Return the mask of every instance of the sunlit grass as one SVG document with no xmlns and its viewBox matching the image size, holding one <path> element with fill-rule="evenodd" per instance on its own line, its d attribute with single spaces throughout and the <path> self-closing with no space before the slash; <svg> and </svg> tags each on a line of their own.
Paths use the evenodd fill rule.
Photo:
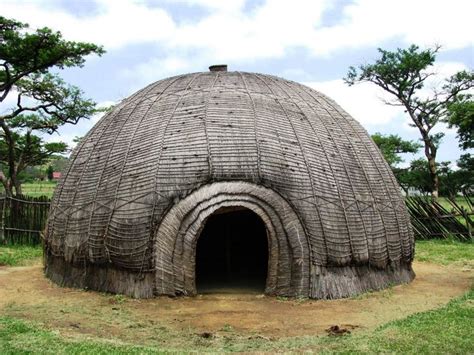
<svg viewBox="0 0 474 355">
<path fill-rule="evenodd" d="M 41 245 L 37 246 L 21 245 L 0 245 L 0 265 L 15 266 L 22 266 L 27 265 L 39 260 L 43 253 Z"/>
<path fill-rule="evenodd" d="M 444 239 L 442 240 L 433 240 L 417 241 L 415 248 L 415 260 L 425 262 L 430 262 L 443 265 L 452 265 L 474 269 L 474 242 L 461 242 L 454 240 Z"/>
<path fill-rule="evenodd" d="M 151 354 L 163 352 L 283 352 L 290 351 L 352 354 L 353 353 L 383 353 L 404 354 L 409 353 L 432 354 L 463 354 L 474 353 L 474 291 L 472 290 L 464 296 L 453 300 L 444 307 L 431 311 L 414 314 L 404 319 L 387 323 L 372 331 L 367 330 L 339 337 L 321 336 L 307 336 L 273 339 L 269 337 L 244 335 L 232 328 L 224 329 L 208 338 L 204 338 L 191 329 L 183 330 L 164 329 L 140 321 L 139 327 L 153 327 L 153 337 L 137 343 L 132 340 L 125 341 L 112 337 L 105 339 L 78 334 L 64 336 L 53 329 L 47 329 L 43 324 L 22 320 L 12 317 L 0 316 L 0 353 L 43 353 L 66 354 Z M 437 240 L 416 242 L 416 260 L 457 267 L 472 263 L 474 252 L 472 243 L 461 243 L 456 241 Z M 19 265 L 28 260 L 37 260 L 41 254 L 41 247 L 2 246 L 0 250 L 0 260 L 10 260 L 7 265 Z M 115 304 L 121 305 L 123 298 L 119 295 L 111 296 Z"/>
<path fill-rule="evenodd" d="M 50 198 L 52 197 L 55 187 L 56 189 L 57 182 L 55 181 L 42 181 L 44 182 L 24 183 L 22 185 L 22 191 L 24 195 L 32 196 L 33 197 L 46 196 Z"/>
<path fill-rule="evenodd" d="M 275 340 L 263 337 L 254 337 L 242 336 L 234 331 L 225 332 L 225 336 L 215 336 L 204 339 L 197 334 L 177 330 L 170 339 L 170 334 L 166 334 L 167 339 L 172 341 L 165 346 L 155 344 L 141 344 L 125 343 L 113 338 L 106 339 L 86 338 L 80 335 L 65 337 L 38 324 L 10 317 L 0 317 L 0 353 L 31 353 L 77 354 L 81 353 L 106 354 L 148 354 L 164 352 L 188 352 L 192 351 L 205 352 L 219 352 L 236 351 L 240 352 L 261 351 L 271 352 L 280 351 L 305 351 L 348 354 L 357 353 L 375 353 L 405 354 L 409 353 L 432 354 L 468 354 L 474 352 L 474 293 L 472 290 L 464 296 L 452 301 L 447 305 L 439 309 L 412 315 L 404 319 L 390 322 L 374 330 L 339 337 L 319 336 L 310 336 L 286 338 Z M 156 334 L 156 340 L 161 339 L 160 334 Z"/>
</svg>

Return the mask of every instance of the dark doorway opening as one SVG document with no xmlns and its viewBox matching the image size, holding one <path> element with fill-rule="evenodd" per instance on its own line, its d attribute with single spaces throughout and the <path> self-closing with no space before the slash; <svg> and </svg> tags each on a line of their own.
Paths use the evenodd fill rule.
<svg viewBox="0 0 474 355">
<path fill-rule="evenodd" d="M 196 285 L 198 293 L 216 293 L 253 292 L 260 293 L 265 291 L 268 263 L 268 244 L 265 225 L 259 216 L 247 208 L 224 208 L 217 211 L 208 218 L 197 242 L 196 257 Z"/>
</svg>

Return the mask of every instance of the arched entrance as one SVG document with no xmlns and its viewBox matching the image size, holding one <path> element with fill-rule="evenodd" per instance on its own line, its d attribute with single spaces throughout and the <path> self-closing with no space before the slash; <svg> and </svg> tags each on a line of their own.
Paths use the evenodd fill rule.
<svg viewBox="0 0 474 355">
<path fill-rule="evenodd" d="M 268 244 L 265 224 L 259 216 L 248 208 L 238 207 L 222 208 L 216 211 L 207 219 L 198 239 L 196 249 L 196 288 L 198 293 L 231 293 L 238 292 L 261 293 L 265 290 L 268 266 Z"/>
<path fill-rule="evenodd" d="M 158 295 L 193 295 L 197 293 L 196 282 L 196 250 L 199 237 L 209 217 L 219 210 L 241 208 L 250 210 L 262 220 L 266 228 L 268 245 L 268 268 L 265 289 L 266 294 L 309 297 L 309 281 L 311 273 L 311 252 L 306 233 L 299 218 L 293 209 L 283 197 L 271 189 L 250 183 L 240 182 L 215 182 L 201 187 L 173 205 L 163 218 L 156 232 L 154 251 L 155 286 L 154 293 Z"/>
</svg>

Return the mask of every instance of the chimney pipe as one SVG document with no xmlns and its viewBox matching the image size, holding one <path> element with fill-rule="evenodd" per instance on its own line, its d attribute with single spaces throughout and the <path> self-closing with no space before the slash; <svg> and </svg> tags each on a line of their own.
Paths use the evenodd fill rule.
<svg viewBox="0 0 474 355">
<path fill-rule="evenodd" d="M 227 72 L 227 65 L 225 64 L 219 64 L 215 65 L 211 65 L 209 68 L 210 71 L 213 72 Z"/>
</svg>

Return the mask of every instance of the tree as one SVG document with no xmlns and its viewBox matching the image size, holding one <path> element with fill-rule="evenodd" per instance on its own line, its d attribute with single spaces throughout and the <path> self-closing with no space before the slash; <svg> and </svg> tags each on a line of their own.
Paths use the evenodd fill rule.
<svg viewBox="0 0 474 355">
<path fill-rule="evenodd" d="M 69 162 L 69 160 L 67 157 L 61 156 L 55 156 L 50 162 L 50 164 L 52 167 L 54 171 L 58 171 L 59 172 L 64 171 Z"/>
<path fill-rule="evenodd" d="M 403 107 L 410 118 L 414 127 L 418 128 L 424 148 L 424 153 L 427 159 L 431 184 L 431 192 L 433 197 L 437 198 L 439 189 L 439 179 L 437 170 L 436 159 L 438 147 L 443 134 L 431 132 L 440 121 L 448 119 L 450 105 L 460 100 L 460 95 L 474 86 L 474 72 L 462 71 L 457 73 L 445 81 L 441 87 L 433 91 L 430 96 L 420 95 L 420 91 L 424 88 L 427 81 L 434 73 L 427 70 L 434 64 L 439 47 L 433 49 L 421 50 L 415 44 L 406 49 L 398 49 L 394 52 L 378 49 L 381 56 L 374 64 L 367 64 L 349 68 L 345 81 L 350 86 L 360 82 L 372 82 L 394 97 L 394 101 L 386 102 L 388 104 Z"/>
<path fill-rule="evenodd" d="M 0 174 L 0 181 L 3 185 L 7 194 L 21 193 L 21 183 L 18 175 L 26 164 L 40 164 L 42 156 L 57 153 L 65 146 L 54 146 L 50 143 L 44 143 L 34 132 L 51 134 L 65 123 L 76 124 L 80 119 L 89 118 L 98 111 L 95 103 L 91 100 L 83 98 L 83 93 L 79 88 L 67 84 L 54 72 L 69 67 L 82 67 L 85 61 L 85 56 L 92 54 L 102 55 L 104 51 L 101 47 L 90 43 L 73 42 L 64 40 L 60 32 L 54 32 L 47 27 L 31 31 L 26 24 L 0 16 L 0 103 L 11 97 L 16 105 L 0 115 L 0 125 L 3 147 Z"/>
<path fill-rule="evenodd" d="M 458 159 L 457 164 L 458 170 L 456 171 L 456 175 L 459 181 L 461 186 L 460 191 L 467 195 L 472 195 L 474 192 L 474 156 L 468 153 L 464 154 Z"/>
<path fill-rule="evenodd" d="M 403 140 L 400 136 L 391 134 L 389 135 L 383 135 L 380 133 L 376 133 L 371 136 L 373 140 L 378 147 L 381 151 L 385 159 L 392 169 L 399 163 L 404 162 L 400 154 L 409 153 L 417 153 L 421 145 L 413 141 Z"/>
<path fill-rule="evenodd" d="M 411 188 L 421 193 L 426 194 L 431 192 L 430 177 L 428 164 L 426 160 L 422 159 L 416 159 L 411 161 L 409 167 L 405 169 L 395 169 L 394 173 L 398 180 L 400 184 L 407 194 L 408 194 Z"/>
<path fill-rule="evenodd" d="M 452 162 L 446 161 L 447 162 L 442 162 L 438 165 L 438 169 L 440 181 L 440 195 L 444 196 L 448 196 L 452 198 L 456 196 L 457 193 L 461 190 L 463 183 L 457 171 L 452 170 L 450 166 Z"/>
<path fill-rule="evenodd" d="M 48 165 L 47 170 L 47 177 L 49 181 L 52 181 L 54 177 L 54 170 L 52 165 Z"/>
<path fill-rule="evenodd" d="M 23 117 L 19 116 L 8 125 L 9 136 L 6 136 L 5 131 L 0 131 L 0 166 L 7 167 L 7 176 L 9 172 L 8 167 L 10 166 L 11 160 L 10 153 L 14 154 L 13 167 L 16 178 L 29 166 L 41 165 L 47 162 L 49 158 L 66 152 L 68 147 L 66 143 L 58 142 L 44 142 L 43 138 L 37 136 L 32 133 L 32 129 L 27 129 L 26 132 L 17 131 L 18 128 L 14 121 Z M 10 179 L 15 189 L 16 194 L 21 194 L 21 185 L 19 179 Z M 5 191 L 9 191 L 6 185 Z"/>
<path fill-rule="evenodd" d="M 454 170 L 450 168 L 448 162 L 441 163 L 439 168 L 440 174 L 440 190 L 441 194 L 452 198 L 461 193 L 471 196 L 474 191 L 474 157 L 468 153 L 461 155 L 457 162 L 457 169 Z"/>
<path fill-rule="evenodd" d="M 10 120 L 7 130 L 0 131 L 0 166 L 7 170 L 2 174 L 5 176 L 14 176 L 14 178 L 5 178 L 2 182 L 6 192 L 11 195 L 14 187 L 16 194 L 21 194 L 20 175 L 28 166 L 41 165 L 47 162 L 50 158 L 66 152 L 68 148 L 66 144 L 62 142 L 46 142 L 40 137 L 33 134 L 33 128 L 29 127 L 24 128 L 24 124 L 28 124 L 35 121 L 33 118 L 20 115 Z"/>
<path fill-rule="evenodd" d="M 470 148 L 474 148 L 474 101 L 471 100 L 471 95 L 463 95 L 458 101 L 451 104 L 448 108 L 449 113 L 447 122 L 450 128 L 454 126 L 457 130 L 457 136 L 459 140 L 459 145 L 461 149 L 466 150 Z"/>
<path fill-rule="evenodd" d="M 437 170 L 439 174 L 440 184 L 440 195 L 444 196 L 448 196 L 452 198 L 461 193 L 468 195 L 472 194 L 474 187 L 474 158 L 469 154 L 463 154 L 457 162 L 457 169 L 451 169 L 451 162 L 447 161 L 437 163 Z M 431 192 L 430 176 L 428 162 L 424 159 L 414 159 L 408 168 L 394 168 L 394 172 L 400 184 L 406 193 L 410 194 L 410 188 L 424 194 Z"/>
</svg>

